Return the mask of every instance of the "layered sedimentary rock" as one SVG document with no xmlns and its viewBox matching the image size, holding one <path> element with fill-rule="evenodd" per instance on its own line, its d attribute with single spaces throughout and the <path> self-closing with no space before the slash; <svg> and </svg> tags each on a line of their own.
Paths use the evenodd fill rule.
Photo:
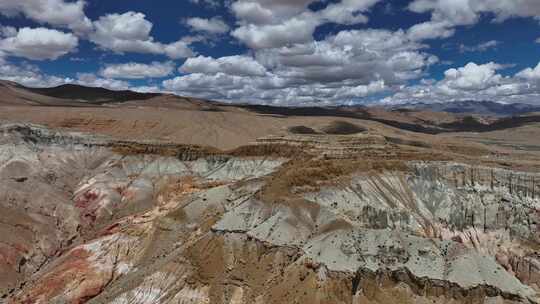
<svg viewBox="0 0 540 304">
<path fill-rule="evenodd" d="M 214 153 L 201 148 L 186 149 L 164 144 L 119 142 L 112 139 L 75 133 L 56 133 L 36 126 L 6 125 L 0 133 L 0 236 L 0 292 L 5 303 L 537 303 L 540 284 L 539 228 L 540 218 L 540 190 L 537 185 L 540 175 L 450 162 L 406 162 L 405 168 L 362 171 L 310 188 L 292 186 L 287 192 L 268 194 L 279 170 L 285 170 L 288 159 L 262 156 L 252 157 Z"/>
<path fill-rule="evenodd" d="M 326 135 L 316 134 L 293 135 L 293 134 L 277 136 L 269 136 L 257 139 L 257 143 L 262 144 L 270 144 L 289 145 L 303 148 L 304 150 L 317 155 L 324 155 L 328 157 L 339 158 L 349 157 L 357 153 L 379 151 L 379 153 L 389 153 L 391 145 L 383 136 L 374 134 L 363 133 L 348 135 Z"/>
</svg>

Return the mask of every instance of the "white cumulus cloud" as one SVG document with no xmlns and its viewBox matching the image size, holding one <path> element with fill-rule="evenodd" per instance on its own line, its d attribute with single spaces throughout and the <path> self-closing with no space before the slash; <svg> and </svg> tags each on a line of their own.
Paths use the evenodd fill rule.
<svg viewBox="0 0 540 304">
<path fill-rule="evenodd" d="M 128 79 L 136 79 L 155 78 L 159 78 L 168 76 L 173 73 L 175 67 L 175 63 L 168 61 L 170 62 L 153 62 L 150 64 L 137 63 L 133 62 L 120 64 L 110 64 L 101 69 L 99 74 L 103 77 L 107 78 Z"/>
<path fill-rule="evenodd" d="M 540 19 L 540 1 L 534 0 L 517 0 L 513 1 L 503 0 L 415 0 L 409 4 L 409 10 L 418 13 L 431 13 L 431 20 L 414 26 L 410 30 L 412 36 L 419 39 L 445 38 L 453 35 L 453 29 L 458 26 L 463 26 L 476 24 L 480 20 L 483 15 L 493 15 L 497 22 L 503 21 L 510 18 L 517 17 L 530 17 Z"/>
<path fill-rule="evenodd" d="M 241 25 L 230 34 L 251 48 L 255 49 L 274 48 L 312 41 L 315 29 L 321 25 L 330 22 L 349 25 L 368 22 L 368 18 L 363 14 L 381 0 L 345 0 L 335 3 L 331 3 L 319 11 L 312 11 L 308 6 L 316 1 L 310 0 L 284 1 L 260 0 L 240 0 L 233 3 L 231 9 Z"/>
<path fill-rule="evenodd" d="M 411 40 L 404 31 L 372 30 L 350 30 L 331 35 L 320 41 L 310 41 L 282 47 L 257 49 L 252 55 L 231 56 L 215 58 L 201 56 L 187 59 L 180 71 L 187 74 L 163 82 L 163 87 L 179 94 L 228 101 L 259 102 L 285 105 L 323 103 L 350 103 L 406 84 L 408 80 L 421 77 L 429 66 L 438 62 L 438 58 L 423 51 L 424 45 Z"/>
<path fill-rule="evenodd" d="M 5 80 L 13 81 L 28 87 L 51 87 L 73 82 L 74 80 L 70 78 L 44 74 L 40 70 L 37 66 L 22 63 L 24 64 L 15 65 L 0 59 L 1 64 L 0 67 L 0 79 Z"/>
<path fill-rule="evenodd" d="M 106 78 L 101 78 L 94 74 L 90 73 L 77 73 L 77 79 L 73 83 L 80 85 L 91 87 L 100 87 L 109 89 L 114 90 L 126 90 L 130 88 L 130 86 L 128 82 L 121 80 L 112 79 Z"/>
<path fill-rule="evenodd" d="M 209 57 L 201 56 L 187 59 L 185 63 L 181 66 L 180 71 L 187 73 L 194 73 L 213 74 L 224 73 L 229 75 L 242 76 L 265 76 L 266 70 L 262 65 L 250 57 L 237 55 L 238 56 L 229 56 L 216 59 Z"/>
<path fill-rule="evenodd" d="M 165 44 L 155 41 L 150 34 L 154 25 L 147 20 L 145 14 L 130 11 L 123 14 L 110 14 L 100 17 L 97 21 L 93 22 L 95 30 L 89 36 L 90 40 L 102 48 L 108 50 L 119 53 L 133 52 L 138 53 L 162 54 L 174 59 L 185 58 L 194 56 L 195 52 L 190 48 L 190 44 L 197 40 L 188 37 L 172 43 Z"/>
<path fill-rule="evenodd" d="M 78 38 L 72 34 L 50 29 L 42 28 L 30 28 L 26 27 L 18 30 L 16 34 L 0 40 L 0 49 L 9 55 L 19 57 L 35 60 L 54 60 L 60 57 L 76 50 L 78 43 Z"/>
<path fill-rule="evenodd" d="M 518 77 L 528 80 L 533 81 L 540 81 L 540 62 L 536 67 L 532 68 L 527 68 L 518 73 L 517 76 Z"/>
<path fill-rule="evenodd" d="M 28 18 L 40 23 L 44 23 L 56 26 L 60 26 L 69 28 L 76 32 L 86 33 L 91 30 L 92 26 L 90 20 L 85 16 L 84 10 L 86 2 L 81 0 L 74 2 L 70 2 L 62 0 L 0 0 L 0 14 L 10 17 L 18 14 L 22 14 Z"/>
<path fill-rule="evenodd" d="M 485 89 L 489 87 L 497 85 L 501 83 L 503 79 L 502 75 L 497 74 L 496 71 L 502 69 L 502 65 L 491 62 L 480 65 L 471 62 L 464 66 L 456 69 L 454 68 L 448 70 L 444 73 L 445 78 L 441 84 L 441 86 L 448 89 L 448 91 L 455 90 L 458 92 L 464 91 L 477 91 Z"/>
<path fill-rule="evenodd" d="M 202 32 L 206 32 L 212 34 L 223 34 L 229 32 L 230 28 L 222 19 L 218 17 L 214 17 L 209 19 L 196 17 L 192 18 L 188 18 L 186 21 L 186 24 L 191 27 L 192 30 Z"/>
<path fill-rule="evenodd" d="M 404 87 L 399 90 L 393 95 L 382 100 L 383 103 L 400 104 L 398 103 L 419 102 L 429 103 L 438 102 L 448 102 L 468 100 L 475 101 L 487 100 L 506 103 L 521 102 L 538 104 L 538 97 L 540 94 L 540 62 L 535 68 L 527 68 L 519 72 L 512 76 L 503 76 L 497 72 L 503 69 L 507 66 L 492 62 L 481 64 L 477 64 L 472 62 L 462 67 L 449 69 L 445 73 L 444 79 L 437 81 L 424 81 L 417 85 Z"/>
</svg>

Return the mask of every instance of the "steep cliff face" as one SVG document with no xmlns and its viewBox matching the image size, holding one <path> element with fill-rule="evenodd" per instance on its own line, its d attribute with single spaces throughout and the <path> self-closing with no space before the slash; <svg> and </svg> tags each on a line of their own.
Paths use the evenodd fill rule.
<svg viewBox="0 0 540 304">
<path fill-rule="evenodd" d="M 538 175 L 526 173 L 449 163 L 410 163 L 412 172 L 408 174 L 391 174 L 360 176 L 354 178 L 349 186 L 324 189 L 320 192 L 306 195 L 306 199 L 331 208 L 354 227 L 351 231 L 350 237 L 343 241 L 362 261 L 358 263 L 360 267 L 366 267 L 373 271 L 380 270 L 379 264 L 388 269 L 389 262 L 382 260 L 390 255 L 395 260 L 395 269 L 405 267 L 411 273 L 417 276 L 456 283 L 466 288 L 486 284 L 507 292 L 532 292 L 522 288 L 522 283 L 538 288 L 538 251 L 540 212 L 540 201 L 536 194 Z M 362 235 L 354 239 L 354 234 Z"/>
<path fill-rule="evenodd" d="M 274 157 L 244 157 L 209 154 L 205 156 L 153 153 L 155 144 L 139 143 L 135 151 L 118 150 L 119 143 L 107 138 L 96 138 L 81 134 L 51 134 L 49 130 L 25 126 L 9 126 L 0 138 L 0 235 L 0 292 L 5 303 L 533 303 L 539 301 L 540 271 L 539 243 L 540 201 L 537 185 L 540 175 L 447 162 L 410 162 L 401 170 L 360 171 L 310 191 L 296 185 L 272 199 L 262 194 L 269 183 L 278 178 L 277 170 L 286 170 L 286 159 Z"/>
</svg>

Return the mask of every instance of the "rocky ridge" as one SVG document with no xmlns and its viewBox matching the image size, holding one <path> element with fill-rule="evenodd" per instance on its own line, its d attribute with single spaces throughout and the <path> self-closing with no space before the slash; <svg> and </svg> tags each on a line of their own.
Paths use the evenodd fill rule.
<svg viewBox="0 0 540 304">
<path fill-rule="evenodd" d="M 0 215 L 0 233 L 6 237 L 0 243 L 0 292 L 5 303 L 419 303 L 538 303 L 539 269 L 540 175 L 480 165 L 474 166 L 448 161 L 406 161 L 403 169 L 359 170 L 315 187 L 291 186 L 290 193 L 281 192 L 269 200 L 268 190 L 278 171 L 286 170 L 289 159 L 276 156 L 241 156 L 208 150 L 204 148 L 159 143 L 122 141 L 80 133 L 55 132 L 38 126 L 10 124 L 0 127 L 0 203 L 4 212 Z M 357 147 L 366 146 L 353 136 L 315 144 L 319 148 L 338 142 L 354 142 Z M 313 137 L 299 137 L 298 142 L 313 141 Z M 264 145 L 289 144 L 262 140 Z"/>
</svg>

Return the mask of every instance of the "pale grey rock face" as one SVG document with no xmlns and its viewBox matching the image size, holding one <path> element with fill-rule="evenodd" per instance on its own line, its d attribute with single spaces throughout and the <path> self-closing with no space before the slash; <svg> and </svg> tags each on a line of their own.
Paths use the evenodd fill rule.
<svg viewBox="0 0 540 304">
<path fill-rule="evenodd" d="M 314 219 L 306 208 L 295 212 L 285 207 L 268 206 L 258 200 L 248 200 L 225 214 L 214 228 L 225 231 L 242 231 L 255 238 L 277 245 L 290 245 L 301 246 L 307 257 L 326 266 L 330 270 L 342 272 L 355 272 L 361 269 L 373 272 L 406 270 L 415 277 L 446 282 L 468 289 L 478 286 L 491 286 L 504 293 L 520 295 L 524 298 L 534 299 L 536 292 L 519 280 L 531 276 L 527 273 L 521 274 L 509 264 L 500 264 L 503 259 L 526 259 L 536 273 L 539 262 L 534 248 L 523 249 L 522 241 L 538 242 L 538 224 L 540 220 L 540 197 L 533 193 L 532 181 L 540 179 L 540 175 L 520 173 L 497 169 L 471 167 L 464 165 L 448 163 L 411 163 L 413 174 L 390 172 L 379 175 L 359 175 L 351 180 L 350 185 L 323 188 L 319 192 L 306 194 L 305 198 L 320 209 Z"/>
<path fill-rule="evenodd" d="M 293 202 L 269 202 L 259 195 L 269 176 L 288 160 L 279 158 L 214 156 L 197 157 L 183 153 L 175 156 L 146 153 L 122 154 L 115 150 L 115 140 L 76 133 L 57 133 L 37 126 L 1 125 L 0 130 L 0 236 L 0 292 L 6 303 L 363 303 L 367 297 L 378 303 L 384 302 L 385 288 L 404 296 L 413 303 L 537 303 L 540 283 L 539 229 L 540 217 L 540 191 L 536 184 L 540 175 L 444 162 L 413 162 L 408 172 L 389 171 L 382 173 L 358 172 L 348 181 L 303 194 Z M 370 291 L 372 284 L 382 287 Z"/>
<path fill-rule="evenodd" d="M 498 265 L 497 261 L 519 258 L 527 260 L 533 272 L 538 272 L 538 255 L 535 249 L 524 246 L 523 242 L 538 243 L 540 216 L 540 199 L 535 192 L 534 180 L 540 179 L 539 174 L 528 174 L 496 169 L 472 167 L 464 165 L 447 163 L 413 163 L 414 174 L 408 176 L 389 174 L 380 176 L 358 177 L 348 187 L 323 189 L 320 193 L 307 194 L 306 198 L 334 210 L 337 215 L 347 220 L 354 228 L 347 233 L 342 233 L 332 236 L 323 236 L 309 245 L 313 259 L 323 259 L 324 263 L 340 270 L 353 270 L 358 267 L 365 267 L 372 271 L 388 268 L 392 269 L 405 268 L 416 276 L 451 282 L 466 288 L 482 285 L 494 286 L 504 292 L 520 294 L 526 297 L 534 297 L 535 292 L 517 279 L 514 274 L 521 279 L 530 277 L 529 273 L 521 274 L 509 264 Z M 327 243 L 329 239 L 334 239 L 334 246 Z M 348 261 L 344 263 L 328 263 L 331 261 Z"/>
</svg>

